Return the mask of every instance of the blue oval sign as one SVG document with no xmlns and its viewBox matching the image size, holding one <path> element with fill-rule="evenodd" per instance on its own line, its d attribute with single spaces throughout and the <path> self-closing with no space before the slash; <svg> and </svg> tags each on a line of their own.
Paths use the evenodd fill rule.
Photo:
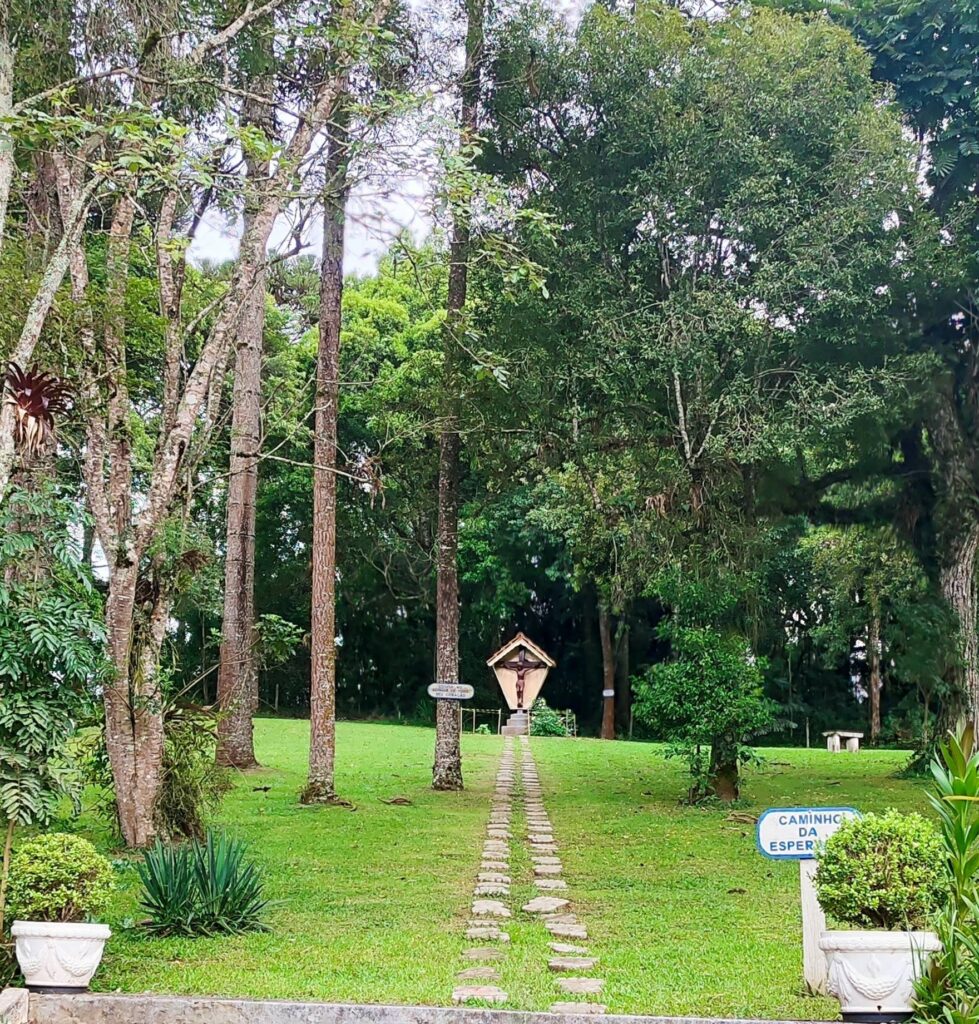
<svg viewBox="0 0 979 1024">
<path fill-rule="evenodd" d="M 762 813 L 757 822 L 756 839 L 759 851 L 765 856 L 774 859 L 811 859 L 815 856 L 817 848 L 829 838 L 846 819 L 860 817 L 860 812 L 851 807 L 797 807 L 793 808 L 771 808 Z"/>
</svg>

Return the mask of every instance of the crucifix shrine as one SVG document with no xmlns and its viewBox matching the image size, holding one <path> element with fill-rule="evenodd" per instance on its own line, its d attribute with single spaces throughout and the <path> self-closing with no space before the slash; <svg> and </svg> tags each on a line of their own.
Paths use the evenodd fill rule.
<svg viewBox="0 0 979 1024">
<path fill-rule="evenodd" d="M 527 712 L 541 691 L 548 672 L 556 663 L 549 655 L 522 633 L 518 633 L 515 637 L 497 651 L 487 662 L 494 672 L 509 707 L 513 714 L 504 729 L 516 732 L 526 732 L 528 724 Z"/>
</svg>

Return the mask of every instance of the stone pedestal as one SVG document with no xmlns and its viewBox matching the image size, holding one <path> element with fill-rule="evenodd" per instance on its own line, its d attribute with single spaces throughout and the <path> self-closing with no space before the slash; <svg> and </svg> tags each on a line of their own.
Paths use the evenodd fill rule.
<svg viewBox="0 0 979 1024">
<path fill-rule="evenodd" d="M 502 736 L 516 736 L 529 734 L 529 716 L 527 712 L 523 710 L 518 710 L 511 715 L 501 729 Z"/>
</svg>

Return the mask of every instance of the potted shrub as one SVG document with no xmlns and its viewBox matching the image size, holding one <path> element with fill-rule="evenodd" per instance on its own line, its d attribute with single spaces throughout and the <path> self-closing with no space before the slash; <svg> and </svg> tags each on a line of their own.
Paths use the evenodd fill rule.
<svg viewBox="0 0 979 1024">
<path fill-rule="evenodd" d="M 845 821 L 819 853 L 815 884 L 820 905 L 831 918 L 849 929 L 824 932 L 819 943 L 828 958 L 828 991 L 840 1000 L 844 1020 L 866 1022 L 902 1021 L 911 1015 L 914 979 L 921 974 L 930 955 L 942 947 L 936 934 L 928 929 L 935 914 L 947 899 L 947 883 L 943 869 L 944 847 L 933 825 L 917 814 L 901 814 L 894 810 Z"/>
<path fill-rule="evenodd" d="M 87 840 L 70 834 L 50 833 L 36 836 L 21 844 L 11 859 L 8 898 L 15 919 L 11 929 L 18 961 L 29 990 L 41 992 L 76 992 L 86 990 L 102 956 L 104 945 L 111 933 L 107 925 L 89 922 L 105 911 L 114 885 L 112 866 Z"/>
</svg>

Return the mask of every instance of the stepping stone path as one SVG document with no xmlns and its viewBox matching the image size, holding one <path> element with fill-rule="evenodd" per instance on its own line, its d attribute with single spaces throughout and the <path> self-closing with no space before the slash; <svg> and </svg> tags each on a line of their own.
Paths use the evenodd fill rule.
<svg viewBox="0 0 979 1024">
<path fill-rule="evenodd" d="M 543 925 L 553 940 L 571 939 L 577 942 L 550 941 L 546 965 L 563 1000 L 550 1004 L 551 1013 L 605 1014 L 606 1006 L 593 999 L 603 991 L 604 979 L 588 976 L 600 962 L 586 945 L 576 944 L 588 940 L 587 929 L 574 914 L 568 892 L 552 824 L 543 806 L 542 789 L 527 736 L 520 736 L 518 748 L 513 737 L 505 737 L 490 812 L 465 935 L 473 944 L 464 950 L 451 999 L 454 1004 L 505 1004 L 510 996 L 500 985 L 505 969 L 505 952 L 511 936 L 504 928 L 513 915 L 509 903 L 513 881 L 509 858 L 515 831 L 513 821 L 514 804 L 524 812 L 525 842 L 532 866 L 533 884 L 539 894 L 523 904 L 521 911 Z"/>
<path fill-rule="evenodd" d="M 499 926 L 512 915 L 505 901 L 510 894 L 511 878 L 509 872 L 511 810 L 516 778 L 516 759 L 512 738 L 504 740 L 504 752 L 499 766 L 479 872 L 474 886 L 470 917 L 465 934 L 466 938 L 477 944 L 465 950 L 461 957 L 470 964 L 458 970 L 451 998 L 454 1004 L 484 1003 L 501 1004 L 508 1000 L 508 993 L 493 982 L 501 981 L 500 971 L 493 963 L 504 959 L 501 947 L 510 942 L 510 935 Z M 489 947 L 486 942 L 498 944 Z"/>
<path fill-rule="evenodd" d="M 534 884 L 542 893 L 523 905 L 522 911 L 540 920 L 552 937 L 588 940 L 587 929 L 570 910 L 571 900 L 550 893 L 559 890 L 565 893 L 569 888 L 562 876 L 563 869 L 552 825 L 543 805 L 541 788 L 528 737 L 522 736 L 521 740 L 521 775 L 524 785 L 528 848 L 533 866 Z M 580 976 L 598 966 L 598 958 L 591 956 L 588 946 L 556 941 L 549 943 L 552 954 L 547 964 L 549 970 L 561 976 L 555 979 L 555 985 L 565 996 L 565 1001 L 556 1001 L 549 1008 L 552 1013 L 605 1014 L 605 1005 L 587 999 L 600 993 L 604 987 L 604 979 Z M 582 1001 L 568 1001 L 567 996 L 580 997 Z M 566 972 L 575 972 L 573 977 L 564 976 Z"/>
</svg>

